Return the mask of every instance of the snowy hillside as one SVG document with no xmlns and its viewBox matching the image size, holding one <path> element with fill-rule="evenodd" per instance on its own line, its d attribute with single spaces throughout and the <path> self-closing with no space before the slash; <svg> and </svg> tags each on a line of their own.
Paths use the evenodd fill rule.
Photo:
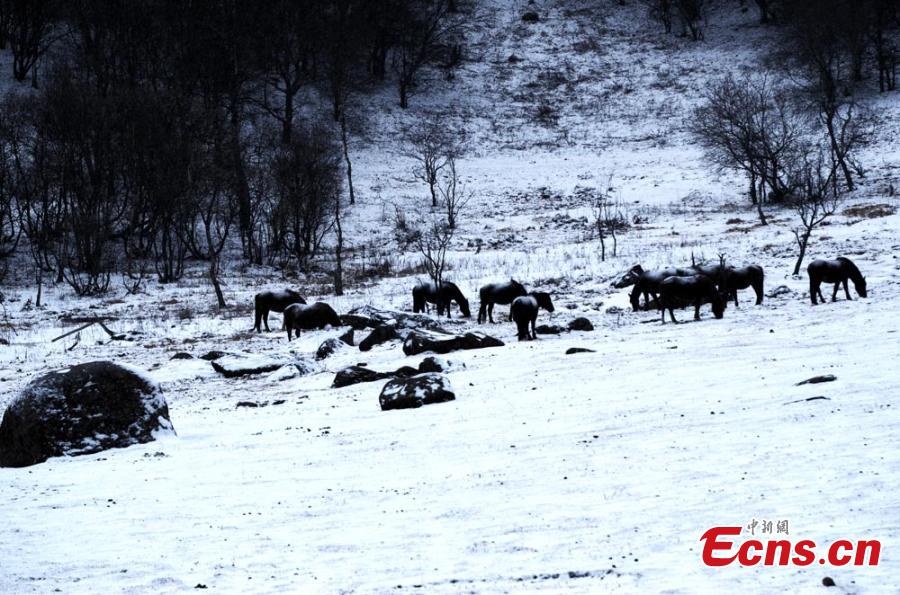
<svg viewBox="0 0 900 595">
<path fill-rule="evenodd" d="M 77 298 L 65 284 L 43 287 L 43 308 L 36 309 L 29 269 L 14 270 L 5 283 L 0 335 L 0 412 L 34 376 L 77 363 L 106 359 L 139 367 L 161 384 L 177 437 L 0 472 L 0 593 L 164 593 L 206 588 L 222 593 L 819 592 L 828 576 L 842 593 L 900 592 L 900 402 L 900 261 L 900 202 L 890 189 L 900 187 L 900 94 L 872 95 L 885 119 L 861 157 L 869 169 L 836 215 L 814 232 L 802 274 L 794 277 L 796 213 L 772 206 L 768 226 L 759 225 L 742 177 L 718 173 L 689 136 L 685 119 L 710 81 L 727 71 L 741 74 L 766 57 L 771 30 L 758 25 L 754 13 L 713 14 L 702 44 L 636 27 L 640 3 L 612 4 L 601 14 L 562 0 L 484 3 L 469 56 L 454 81 L 422 85 L 408 112 L 390 106 L 393 95 L 371 99 L 385 105 L 352 144 L 358 199 L 344 222 L 352 271 L 344 296 L 334 297 L 319 276 L 286 279 L 274 268 L 241 264 L 238 246 L 221 276 L 230 308 L 219 311 L 201 262 L 180 281 L 130 296 L 118 286 L 101 298 Z M 348 329 L 309 330 L 287 343 L 279 314 L 270 315 L 271 333 L 252 333 L 254 293 L 297 285 L 310 301 L 326 301 L 342 314 L 362 305 L 410 312 L 420 256 L 393 243 L 395 211 L 428 212 L 430 199 L 398 137 L 414 118 L 436 111 L 467 131 L 471 151 L 459 161 L 463 182 L 474 194 L 461 216 L 445 276 L 458 284 L 472 304 L 473 317 L 439 321 L 448 331 L 480 330 L 505 342 L 503 347 L 446 353 L 456 400 L 408 410 L 380 411 L 381 380 L 332 389 L 335 373 L 356 363 L 381 372 L 420 364 L 424 355 L 406 357 L 397 339 L 365 352 L 343 347 L 307 376 L 276 372 L 226 379 L 200 356 L 212 350 L 309 360 L 321 343 Z M 755 306 L 750 288 L 716 320 L 706 305 L 696 323 L 689 309 L 675 312 L 680 324 L 660 324 L 658 311 L 632 312 L 627 289 L 614 289 L 611 280 L 639 262 L 646 270 L 720 257 L 735 265 L 760 264 L 766 271 L 764 303 Z M 789 520 L 791 540 L 878 539 L 883 546 L 878 566 L 705 567 L 700 536 L 713 525 L 745 526 L 754 519 Z M 520 342 L 501 305 L 493 323 L 476 323 L 479 286 L 512 278 L 553 295 L 555 313 L 540 312 L 538 324 L 565 324 L 583 315 L 596 327 Z M 844 299 L 811 306 L 805 264 L 841 255 L 852 257 L 868 280 L 868 298 Z M 610 186 L 633 224 L 618 235 L 618 254 L 601 262 L 590 191 Z M 97 315 L 126 340 L 113 340 L 97 325 L 52 342 Z M 803 380 L 828 373 L 834 382 L 798 385 Z M 540 23 L 521 22 L 525 9 L 539 11 Z M 535 119 L 543 104 L 553 116 Z"/>
</svg>

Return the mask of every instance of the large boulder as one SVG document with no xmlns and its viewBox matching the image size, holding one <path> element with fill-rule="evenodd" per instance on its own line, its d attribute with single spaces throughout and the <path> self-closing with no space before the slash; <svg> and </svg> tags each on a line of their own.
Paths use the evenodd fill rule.
<svg viewBox="0 0 900 595">
<path fill-rule="evenodd" d="M 353 365 L 338 371 L 332 383 L 332 387 L 339 388 L 355 384 L 374 381 L 387 378 L 391 378 L 394 376 L 390 373 L 378 372 L 363 366 Z"/>
<path fill-rule="evenodd" d="M 332 384 L 332 388 L 340 388 L 355 384 L 374 381 L 389 378 L 404 378 L 419 374 L 421 370 L 410 366 L 403 366 L 392 372 L 378 372 L 361 365 L 353 365 L 338 371 Z"/>
<path fill-rule="evenodd" d="M 162 434 L 174 434 L 167 405 L 158 384 L 139 370 L 107 361 L 97 361 L 46 374 L 32 381 L 9 405 L 0 424 L 0 467 L 22 467 L 40 463 L 51 457 L 80 455 L 152 441 Z"/>
<path fill-rule="evenodd" d="M 326 339 L 318 348 L 314 357 L 318 360 L 326 359 L 342 349 L 346 348 L 347 344 L 339 338 L 334 337 Z"/>
<path fill-rule="evenodd" d="M 214 369 L 221 374 L 228 378 L 265 373 L 274 371 L 291 362 L 259 354 L 235 353 L 225 355 L 211 362 Z"/>
<path fill-rule="evenodd" d="M 457 335 L 445 332 L 419 329 L 411 331 L 407 336 L 403 344 L 403 350 L 406 355 L 415 355 L 429 351 L 442 354 L 458 350 L 474 349 L 504 346 L 503 342 L 495 338 L 480 332 L 469 332 L 462 335 Z"/>
<path fill-rule="evenodd" d="M 588 318 L 584 317 L 578 317 L 569 322 L 568 329 L 572 331 L 593 331 L 594 327 L 592 323 Z"/>
<path fill-rule="evenodd" d="M 369 351 L 376 345 L 395 339 L 399 337 L 395 324 L 381 324 L 376 328 L 364 339 L 359 344 L 360 351 Z"/>
<path fill-rule="evenodd" d="M 381 409 L 386 410 L 410 408 L 416 408 L 428 404 L 444 402 L 456 399 L 448 379 L 443 375 L 436 373 L 424 373 L 406 378 L 396 378 L 385 384 L 379 397 Z"/>
<path fill-rule="evenodd" d="M 535 327 L 535 334 L 551 334 L 556 335 L 560 334 L 567 329 L 555 324 L 542 324 Z"/>
<path fill-rule="evenodd" d="M 367 305 L 352 310 L 341 317 L 343 323 L 357 330 L 368 328 L 374 329 L 384 324 L 393 325 L 400 331 L 421 328 L 438 329 L 439 325 L 434 319 L 427 315 L 390 310 L 384 310 Z"/>
</svg>

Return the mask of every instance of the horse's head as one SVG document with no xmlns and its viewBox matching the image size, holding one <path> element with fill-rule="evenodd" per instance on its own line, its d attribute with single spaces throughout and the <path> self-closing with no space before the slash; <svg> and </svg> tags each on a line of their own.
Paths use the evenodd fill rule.
<svg viewBox="0 0 900 595">
<path fill-rule="evenodd" d="M 554 312 L 555 309 L 552 302 L 550 294 L 546 292 L 533 292 L 531 295 L 535 298 L 537 302 L 539 307 L 544 309 L 549 312 Z"/>
<path fill-rule="evenodd" d="M 722 319 L 727 305 L 727 297 L 723 297 L 723 295 L 718 291 L 714 291 L 713 298 L 711 304 L 713 313 L 716 319 Z"/>
<path fill-rule="evenodd" d="M 295 303 L 299 303 L 306 304 L 306 302 L 299 291 L 294 289 L 289 288 L 284 291 L 287 295 L 296 300 Z"/>
<path fill-rule="evenodd" d="M 461 312 L 463 316 L 467 318 L 471 316 L 468 300 L 464 297 L 460 296 L 458 303 Z"/>
<path fill-rule="evenodd" d="M 636 264 L 612 283 L 613 287 L 620 289 L 635 284 L 640 277 L 645 272 L 640 264 Z"/>
<path fill-rule="evenodd" d="M 641 282 L 634 283 L 634 287 L 629 296 L 630 302 L 633 308 L 633 311 L 637 312 L 639 309 L 639 302 L 641 291 Z"/>
<path fill-rule="evenodd" d="M 860 277 L 860 280 L 854 283 L 855 288 L 859 296 L 864 298 L 867 297 L 867 285 L 865 277 Z"/>
</svg>

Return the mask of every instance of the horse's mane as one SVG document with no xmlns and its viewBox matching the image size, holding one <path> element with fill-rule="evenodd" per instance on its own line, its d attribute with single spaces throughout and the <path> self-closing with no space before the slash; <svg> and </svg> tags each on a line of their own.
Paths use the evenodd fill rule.
<svg viewBox="0 0 900 595">
<path fill-rule="evenodd" d="M 843 264 L 849 269 L 851 278 L 855 281 L 862 278 L 862 274 L 856 265 L 849 259 L 842 256 L 840 256 L 835 259 Z"/>
</svg>

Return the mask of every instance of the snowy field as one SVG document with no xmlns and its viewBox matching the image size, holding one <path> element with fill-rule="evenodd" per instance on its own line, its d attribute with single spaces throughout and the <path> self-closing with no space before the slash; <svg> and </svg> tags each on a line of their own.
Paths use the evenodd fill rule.
<svg viewBox="0 0 900 595">
<path fill-rule="evenodd" d="M 200 264 L 179 283 L 128 296 L 119 286 L 103 299 L 78 299 L 64 285 L 45 287 L 43 309 L 30 307 L 35 292 L 23 272 L 7 288 L 0 349 L 0 411 L 36 375 L 75 363 L 106 359 L 139 366 L 161 383 L 178 436 L 139 446 L 0 471 L 0 593 L 159 593 L 207 588 L 220 592 L 376 593 L 819 592 L 827 575 L 843 593 L 900 592 L 900 405 L 893 400 L 900 392 L 900 214 L 869 218 L 840 213 L 815 232 L 801 276 L 791 276 L 796 254 L 793 211 L 772 209 L 770 226 L 758 226 L 740 179 L 714 172 L 683 130 L 683 119 L 704 81 L 721 71 L 708 57 L 726 51 L 752 62 L 744 23 L 709 30 L 707 43 L 680 52 L 673 40 L 636 36 L 625 46 L 627 16 L 596 23 L 565 13 L 563 2 L 544 2 L 549 19 L 526 31 L 515 13 L 484 19 L 483 61 L 458 77 L 460 99 L 482 84 L 485 92 L 452 108 L 474 131 L 477 150 L 459 163 L 466 184 L 477 193 L 462 217 L 447 276 L 459 285 L 477 310 L 477 287 L 513 276 L 528 287 L 552 292 L 556 310 L 538 321 L 564 325 L 577 316 L 588 316 L 596 329 L 517 343 L 514 325 L 453 318 L 447 329 L 479 329 L 506 342 L 505 347 L 448 353 L 456 401 L 383 413 L 377 400 L 384 381 L 330 389 L 336 371 L 360 361 L 381 372 L 419 363 L 392 341 L 365 353 L 350 347 L 321 362 L 321 372 L 285 379 L 279 372 L 225 380 L 205 360 L 171 360 L 176 351 L 200 355 L 215 348 L 284 357 L 307 356 L 344 329 L 305 332 L 289 344 L 274 313 L 270 333 L 251 333 L 253 294 L 292 285 L 344 312 L 361 304 L 410 311 L 416 254 L 398 252 L 389 242 L 394 207 L 421 211 L 426 190 L 410 178 L 411 162 L 378 134 L 359 141 L 354 164 L 360 198 L 345 229 L 356 266 L 391 262 L 390 276 L 354 283 L 340 299 L 304 279 L 284 281 L 274 269 L 229 265 L 223 276 L 230 309 L 218 312 Z M 714 262 L 723 253 L 732 265 L 758 263 L 766 270 L 766 291 L 787 288 L 755 307 L 750 289 L 716 321 L 704 306 L 700 323 L 677 311 L 680 324 L 661 324 L 656 312 L 631 312 L 626 290 L 611 288 L 612 277 L 639 262 L 646 268 L 690 264 L 691 255 Z M 715 525 L 745 525 L 753 519 L 789 520 L 792 540 L 879 539 L 883 551 L 877 567 L 704 567 L 699 536 Z M 864 156 L 871 169 L 844 206 L 897 206 L 898 136 L 900 117 L 888 121 Z M 850 256 L 868 278 L 869 295 L 810 306 L 805 266 L 816 257 Z M 583 188 L 601 188 L 611 177 L 617 198 L 642 221 L 619 236 L 618 255 L 602 263 Z M 559 122 L 552 128 L 530 125 L 529 79 L 565 63 L 572 84 L 547 96 L 560 104 Z M 79 326 L 70 320 L 99 315 L 130 340 L 113 341 L 96 326 L 56 342 L 50 340 Z M 624 95 L 615 85 L 629 76 L 622 55 L 638 53 L 636 88 Z M 440 92 L 413 97 L 414 106 L 437 110 Z M 797 386 L 799 381 L 827 373 L 835 382 Z M 572 38 L 557 56 L 552 49 L 560 30 Z M 507 55 L 525 59 L 517 73 L 508 72 Z M 590 36 L 602 61 L 578 47 Z M 381 122 L 387 131 L 398 127 L 399 112 Z M 887 115 L 899 113 L 896 97 L 883 105 Z M 566 356 L 572 346 L 595 350 Z M 511 33 L 490 40 L 493 29 Z M 236 407 L 241 400 L 265 406 Z"/>
</svg>

